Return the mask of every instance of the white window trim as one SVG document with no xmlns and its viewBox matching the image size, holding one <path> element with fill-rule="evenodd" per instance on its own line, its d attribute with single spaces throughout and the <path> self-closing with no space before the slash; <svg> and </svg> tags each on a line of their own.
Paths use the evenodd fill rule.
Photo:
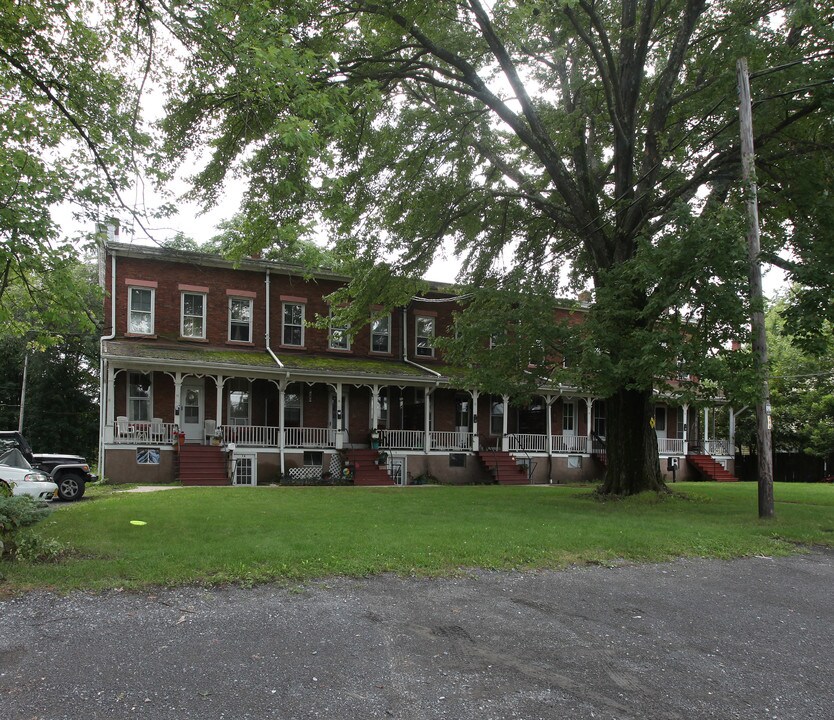
<svg viewBox="0 0 834 720">
<path fill-rule="evenodd" d="M 562 413 L 562 429 L 563 433 L 566 431 L 577 432 L 577 406 L 575 401 L 572 400 L 563 402 Z M 570 428 L 566 422 L 570 418 Z"/>
<path fill-rule="evenodd" d="M 153 374 L 149 372 L 133 371 L 128 371 L 126 387 L 126 413 L 129 422 L 151 422 L 153 414 Z M 148 418 L 144 420 L 132 416 L 132 409 L 133 405 L 131 401 L 135 398 L 131 394 L 131 374 L 143 375 L 147 375 L 151 378 L 147 400 L 148 404 Z M 137 397 L 136 399 L 142 399 Z"/>
<path fill-rule="evenodd" d="M 392 326 L 391 314 L 389 313 L 388 315 L 375 318 L 376 320 L 380 320 L 384 318 L 387 320 L 387 331 L 385 335 L 387 343 L 387 350 L 378 350 L 374 349 L 374 335 L 382 335 L 382 333 L 374 333 L 373 328 L 373 320 L 371 321 L 370 332 L 370 353 L 387 354 L 391 354 L 391 324 Z"/>
<path fill-rule="evenodd" d="M 252 343 L 253 337 L 254 304 L 252 298 L 231 296 L 228 299 L 228 321 L 227 336 L 229 342 Z M 249 336 L 249 340 L 232 340 L 232 306 L 233 302 L 245 302 L 249 304 L 249 319 L 248 324 Z M 243 325 L 238 320 L 237 323 Z"/>
<path fill-rule="evenodd" d="M 414 355 L 420 357 L 435 357 L 435 350 L 432 344 L 436 336 L 436 318 L 432 316 L 422 315 L 415 315 L 415 336 Z M 418 342 L 419 337 L 426 337 L 419 335 L 418 331 L 419 325 L 421 320 L 428 320 L 431 322 L 432 332 L 429 338 L 430 343 L 426 349 L 430 352 L 419 352 L 425 348 L 420 348 Z"/>
<path fill-rule="evenodd" d="M 248 395 L 246 425 L 251 425 L 252 409 L 252 402 L 253 398 L 252 389 L 252 381 L 245 378 L 235 378 L 246 380 L 248 384 L 247 391 Z M 232 394 L 235 390 L 232 383 L 230 383 L 227 395 L 227 417 L 229 420 L 229 424 L 233 426 L 239 426 L 239 423 L 233 421 L 232 410 Z"/>
<path fill-rule="evenodd" d="M 128 286 L 128 315 L 127 330 L 128 334 L 137 335 L 153 335 L 155 327 L 155 288 L 138 286 Z M 132 307 L 132 293 L 134 290 L 147 291 L 151 293 L 150 310 L 150 330 L 146 333 L 135 331 L 131 328 L 131 318 L 134 311 Z M 146 311 L 136 311 L 144 314 Z"/>
<path fill-rule="evenodd" d="M 286 347 L 296 347 L 303 348 L 305 345 L 305 330 L 306 308 L 306 304 L 301 302 L 287 301 L 283 301 L 282 305 L 281 344 Z M 300 344 L 286 343 L 286 331 L 287 327 L 298 327 L 295 325 L 287 325 L 286 320 L 286 307 L 293 305 L 299 305 L 301 308 L 301 340 Z"/>
<path fill-rule="evenodd" d="M 184 338 L 199 339 L 206 339 L 207 327 L 207 294 L 202 292 L 182 290 L 181 293 L 180 331 L 180 336 Z M 202 296 L 203 300 L 202 307 L 203 311 L 202 316 L 202 335 L 186 335 L 184 326 L 185 314 L 184 300 L 186 295 Z M 188 316 L 191 317 L 199 317 L 197 316 Z"/>
<path fill-rule="evenodd" d="M 328 336 L 328 349 L 344 352 L 351 350 L 350 326 L 333 326 L 332 312 L 329 317 Z M 334 345 L 334 331 L 343 332 L 346 343 L 344 347 L 338 345 Z"/>
<path fill-rule="evenodd" d="M 298 406 L 299 410 L 299 421 L 298 428 L 304 428 L 304 385 L 300 383 L 291 383 L 287 388 L 288 392 L 291 386 L 296 386 L 298 390 L 295 394 L 298 396 L 299 400 Z M 286 392 L 285 394 L 285 402 L 284 406 L 285 418 L 285 425 L 286 423 L 286 411 L 288 406 L 286 402 Z"/>
</svg>

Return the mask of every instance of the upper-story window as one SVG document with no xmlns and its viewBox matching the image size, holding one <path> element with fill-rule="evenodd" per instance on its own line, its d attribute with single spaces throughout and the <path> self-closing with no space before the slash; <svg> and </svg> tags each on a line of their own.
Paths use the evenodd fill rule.
<svg viewBox="0 0 834 720">
<path fill-rule="evenodd" d="M 435 334 L 435 317 L 416 316 L 416 355 L 424 357 L 434 357 L 434 349 L 433 345 Z"/>
<path fill-rule="evenodd" d="M 391 349 L 391 316 L 387 315 L 382 317 L 376 318 L 371 321 L 371 351 L 381 353 L 390 353 Z"/>
<path fill-rule="evenodd" d="M 229 297 L 229 340 L 235 342 L 252 342 L 252 311 L 253 301 L 249 298 L 243 298 Z"/>
<path fill-rule="evenodd" d="M 129 287 L 128 333 L 150 335 L 154 333 L 154 301 L 155 289 L 148 287 Z"/>
<path fill-rule="evenodd" d="M 182 292 L 181 336 L 186 338 L 205 339 L 206 335 L 206 294 L 195 292 Z"/>
<path fill-rule="evenodd" d="M 350 342 L 349 327 L 346 325 L 339 325 L 334 322 L 331 314 L 329 322 L 329 336 L 328 345 L 330 349 L 341 350 L 350 350 Z"/>
<path fill-rule="evenodd" d="M 283 345 L 302 347 L 304 344 L 304 332 L 305 304 L 298 302 L 283 302 L 283 328 L 282 341 Z"/>
</svg>

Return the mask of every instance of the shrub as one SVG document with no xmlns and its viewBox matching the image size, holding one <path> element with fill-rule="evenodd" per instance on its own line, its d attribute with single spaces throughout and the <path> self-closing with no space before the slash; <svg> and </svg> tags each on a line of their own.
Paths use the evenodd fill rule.
<svg viewBox="0 0 834 720">
<path fill-rule="evenodd" d="M 28 496 L 5 497 L 0 495 L 0 556 L 12 557 L 16 553 L 21 530 L 35 524 L 49 515 L 46 503 L 37 501 Z"/>
<path fill-rule="evenodd" d="M 58 560 L 69 551 L 69 546 L 53 538 L 46 538 L 32 532 L 23 532 L 16 540 L 16 546 L 14 559 L 19 561 L 32 563 L 39 562 L 53 562 Z"/>
</svg>

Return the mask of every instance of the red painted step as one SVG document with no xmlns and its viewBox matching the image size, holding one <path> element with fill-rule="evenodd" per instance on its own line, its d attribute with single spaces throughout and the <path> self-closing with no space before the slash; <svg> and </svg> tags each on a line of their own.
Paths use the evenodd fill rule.
<svg viewBox="0 0 834 720">
<path fill-rule="evenodd" d="M 395 484 L 393 480 L 388 473 L 386 464 L 378 465 L 379 451 L 375 449 L 353 449 L 348 451 L 348 460 L 354 467 L 354 486 L 391 486 Z"/>
<path fill-rule="evenodd" d="M 687 460 L 707 479 L 719 482 L 737 482 L 738 479 L 710 456 L 692 454 L 687 456 Z"/>
<path fill-rule="evenodd" d="M 529 482 L 526 468 L 518 463 L 517 459 L 507 451 L 478 451 L 478 456 L 482 464 L 493 476 L 499 484 L 526 484 Z"/>
<path fill-rule="evenodd" d="M 181 483 L 190 486 L 206 486 L 229 485 L 228 470 L 225 456 L 220 447 L 213 446 L 185 445 L 180 448 L 179 455 L 179 471 L 178 476 Z"/>
</svg>

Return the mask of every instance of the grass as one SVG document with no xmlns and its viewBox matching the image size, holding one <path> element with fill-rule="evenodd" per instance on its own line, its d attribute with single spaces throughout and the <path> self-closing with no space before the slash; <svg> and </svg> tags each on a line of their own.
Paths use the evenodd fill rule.
<svg viewBox="0 0 834 720">
<path fill-rule="evenodd" d="M 604 503 L 594 499 L 590 488 L 555 486 L 518 487 L 312 488 L 188 488 L 148 494 L 100 493 L 91 501 L 59 508 L 36 531 L 71 545 L 71 552 L 58 563 L 5 562 L 0 567 L 0 588 L 7 593 L 35 588 L 74 589 L 138 588 L 158 585 L 244 583 L 307 579 L 332 575 L 360 576 L 385 572 L 434 575 L 455 573 L 465 569 L 560 568 L 572 564 L 662 561 L 680 557 L 729 557 L 788 554 L 811 544 L 834 546 L 834 487 L 830 485 L 777 484 L 776 520 L 758 520 L 755 484 L 677 484 L 674 488 L 682 494 L 659 500 L 654 494 Z M 132 526 L 130 520 L 145 520 L 145 526 Z"/>
</svg>

